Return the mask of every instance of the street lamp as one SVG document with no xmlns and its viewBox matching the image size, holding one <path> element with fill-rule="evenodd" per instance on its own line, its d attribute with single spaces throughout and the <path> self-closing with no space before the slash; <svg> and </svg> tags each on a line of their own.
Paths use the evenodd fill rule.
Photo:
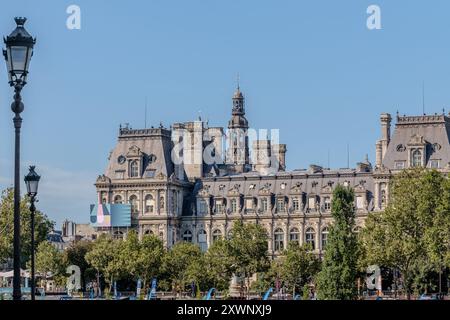
<svg viewBox="0 0 450 320">
<path fill-rule="evenodd" d="M 14 189 L 14 240 L 13 245 L 14 249 L 13 260 L 14 269 L 13 284 L 13 300 L 21 300 L 20 275 L 20 132 L 22 120 L 20 113 L 24 110 L 24 106 L 21 96 L 21 90 L 26 83 L 29 65 L 33 52 L 33 48 L 36 40 L 23 28 L 27 18 L 14 18 L 17 25 L 15 30 L 8 36 L 4 40 L 7 49 L 2 51 L 6 61 L 10 86 L 14 87 L 15 94 L 13 103 L 11 104 L 11 108 L 15 115 L 13 120 L 15 129 L 15 154 Z"/>
<path fill-rule="evenodd" d="M 35 300 L 35 240 L 34 236 L 35 232 L 34 233 L 35 225 L 35 213 L 36 209 L 35 206 L 35 202 L 38 191 L 38 186 L 40 177 L 35 171 L 35 166 L 30 166 L 28 175 L 25 176 L 24 180 L 27 188 L 27 192 L 30 199 L 31 225 L 31 300 Z"/>
</svg>

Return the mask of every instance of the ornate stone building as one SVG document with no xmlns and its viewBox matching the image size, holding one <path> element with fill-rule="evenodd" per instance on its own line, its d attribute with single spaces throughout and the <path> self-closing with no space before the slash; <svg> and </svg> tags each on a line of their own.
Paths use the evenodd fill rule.
<svg viewBox="0 0 450 320">
<path fill-rule="evenodd" d="M 326 246 L 329 228 L 333 221 L 330 212 L 333 189 L 339 184 L 351 187 L 355 190 L 356 228 L 362 228 L 365 219 L 371 212 L 384 209 L 389 199 L 389 178 L 403 168 L 418 166 L 433 168 L 450 173 L 450 119 L 447 115 L 397 116 L 395 130 L 391 137 L 391 114 L 381 114 L 381 138 L 376 144 L 376 162 L 374 167 L 367 159 L 357 164 L 356 168 L 335 170 L 312 165 L 308 169 L 287 171 L 285 161 L 286 145 L 266 139 L 249 139 L 249 126 L 245 114 L 244 97 L 239 87 L 232 98 L 232 114 L 226 134 L 223 128 L 209 127 L 207 122 L 201 120 L 184 123 L 174 123 L 169 130 L 164 127 L 145 129 L 120 128 L 117 144 L 109 157 L 109 162 L 105 173 L 97 178 L 96 185 L 99 203 L 110 204 L 130 203 L 131 227 L 141 235 L 150 233 L 160 236 L 168 248 L 179 241 L 195 242 L 204 250 L 219 237 L 227 237 L 235 221 L 241 220 L 262 224 L 269 235 L 269 252 L 275 256 L 292 241 L 301 244 L 308 241 L 319 254 Z M 98 228 L 100 232 L 111 232 L 117 237 L 122 237 L 130 227 Z"/>
</svg>

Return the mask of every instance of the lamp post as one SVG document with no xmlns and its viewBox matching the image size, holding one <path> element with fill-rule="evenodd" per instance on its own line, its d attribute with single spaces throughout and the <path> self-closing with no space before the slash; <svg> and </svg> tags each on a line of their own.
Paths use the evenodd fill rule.
<svg viewBox="0 0 450 320">
<path fill-rule="evenodd" d="M 14 179 L 14 238 L 13 245 L 14 249 L 13 258 L 14 271 L 13 282 L 13 300 L 21 300 L 20 275 L 20 132 L 22 120 L 20 113 L 24 110 L 24 106 L 21 96 L 21 90 L 26 83 L 29 64 L 32 56 L 35 39 L 25 30 L 24 25 L 27 18 L 14 18 L 17 25 L 15 30 L 8 36 L 4 40 L 7 49 L 2 51 L 6 61 L 10 86 L 14 87 L 14 100 L 10 107 L 15 115 L 13 119 L 15 130 L 15 156 Z"/>
<path fill-rule="evenodd" d="M 35 204 L 36 198 L 38 191 L 38 186 L 40 177 L 35 171 L 35 166 L 30 166 L 29 173 L 25 176 L 24 180 L 26 184 L 27 189 L 27 193 L 30 199 L 30 207 L 31 217 L 30 221 L 31 231 L 31 300 L 35 300 L 35 236 L 34 238 L 35 232 L 35 210 L 36 212 Z"/>
</svg>

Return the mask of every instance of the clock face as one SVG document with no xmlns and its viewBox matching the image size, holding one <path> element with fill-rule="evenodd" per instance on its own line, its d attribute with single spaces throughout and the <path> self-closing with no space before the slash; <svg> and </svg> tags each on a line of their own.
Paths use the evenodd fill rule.
<svg viewBox="0 0 450 320">
<path fill-rule="evenodd" d="M 118 163 L 120 164 L 124 164 L 126 160 L 126 158 L 122 155 L 118 157 Z"/>
</svg>

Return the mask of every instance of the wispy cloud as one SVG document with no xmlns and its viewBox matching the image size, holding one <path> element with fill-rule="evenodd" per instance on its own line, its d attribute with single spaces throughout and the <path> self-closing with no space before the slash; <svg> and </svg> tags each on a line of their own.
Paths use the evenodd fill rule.
<svg viewBox="0 0 450 320">
<path fill-rule="evenodd" d="M 36 164 L 36 170 L 41 176 L 41 180 L 39 186 L 39 201 L 37 204 L 38 209 L 42 211 L 57 223 L 56 228 L 60 228 L 62 221 L 66 218 L 79 222 L 87 222 L 89 219 L 89 205 L 95 201 L 96 197 L 96 191 L 93 185 L 97 174 L 85 171 L 72 171 L 62 168 L 53 167 L 43 164 Z M 7 175 L 0 175 L 0 188 L 3 189 L 12 186 L 13 182 L 13 173 Z M 10 162 L 0 159 L 0 166 L 4 168 L 7 167 L 12 167 Z M 22 176 L 29 172 L 24 160 L 21 166 Z M 25 190 L 22 183 L 22 191 Z"/>
</svg>

